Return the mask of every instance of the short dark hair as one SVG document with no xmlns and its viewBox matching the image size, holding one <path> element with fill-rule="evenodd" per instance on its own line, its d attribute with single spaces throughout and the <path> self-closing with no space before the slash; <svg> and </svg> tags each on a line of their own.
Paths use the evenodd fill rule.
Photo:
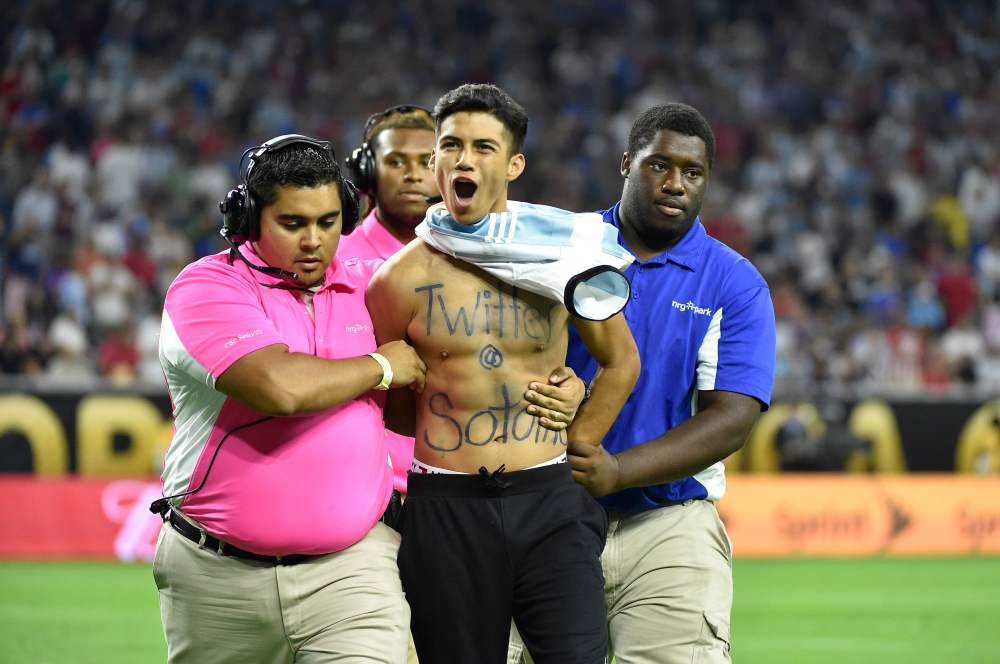
<svg viewBox="0 0 1000 664">
<path fill-rule="evenodd" d="M 461 112 L 484 112 L 493 116 L 502 123 L 513 138 L 512 153 L 519 153 L 527 132 L 528 118 L 524 108 L 502 89 L 492 84 L 464 84 L 442 95 L 432 111 L 437 130 L 448 116 Z"/>
<path fill-rule="evenodd" d="M 328 151 L 305 143 L 292 143 L 277 150 L 268 151 L 255 160 L 247 181 L 249 192 L 257 202 L 259 209 L 274 203 L 278 197 L 278 187 L 287 185 L 310 188 L 333 182 L 337 183 L 343 199 L 344 191 L 343 175 L 332 150 Z"/>
<path fill-rule="evenodd" d="M 363 139 L 370 145 L 374 145 L 376 139 L 383 131 L 391 129 L 425 129 L 431 131 L 435 130 L 434 118 L 429 110 L 415 106 L 394 107 L 370 118 L 370 124 L 366 129 Z"/>
<path fill-rule="evenodd" d="M 636 119 L 629 133 L 627 150 L 630 156 L 651 144 L 658 130 L 668 130 L 690 136 L 701 138 L 705 144 L 709 169 L 713 167 L 715 152 L 715 137 L 710 125 L 701 113 L 693 107 L 682 103 L 675 102 L 652 107 L 645 111 Z"/>
</svg>

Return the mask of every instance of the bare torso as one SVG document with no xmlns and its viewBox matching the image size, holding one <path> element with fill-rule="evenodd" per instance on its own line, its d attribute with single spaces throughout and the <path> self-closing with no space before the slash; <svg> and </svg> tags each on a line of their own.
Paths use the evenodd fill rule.
<svg viewBox="0 0 1000 664">
<path fill-rule="evenodd" d="M 529 413 L 523 395 L 531 381 L 545 381 L 552 370 L 564 364 L 567 344 L 568 311 L 559 303 L 498 281 L 478 268 L 440 253 L 418 239 L 397 255 L 391 276 L 394 291 L 407 298 L 411 313 L 406 328 L 407 337 L 427 365 L 426 388 L 416 398 L 415 458 L 432 466 L 474 473 L 482 466 L 492 470 L 503 464 L 507 470 L 523 469 L 558 456 L 567 450 L 565 432 L 554 432 L 541 427 L 536 417 Z"/>
</svg>

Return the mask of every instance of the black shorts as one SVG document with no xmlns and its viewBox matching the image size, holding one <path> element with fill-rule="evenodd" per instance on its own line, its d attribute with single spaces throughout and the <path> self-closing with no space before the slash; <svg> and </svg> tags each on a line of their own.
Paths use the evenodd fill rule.
<svg viewBox="0 0 1000 664">
<path fill-rule="evenodd" d="M 607 635 L 603 576 L 600 559 L 607 533 L 607 515 L 601 506 L 572 478 L 568 462 L 523 471 L 477 475 L 411 474 L 400 520 L 401 544 L 398 561 L 404 587 L 411 609 L 411 630 L 421 664 L 505 664 L 510 626 L 512 617 L 530 654 L 538 664 L 604 664 L 607 653 Z"/>
</svg>

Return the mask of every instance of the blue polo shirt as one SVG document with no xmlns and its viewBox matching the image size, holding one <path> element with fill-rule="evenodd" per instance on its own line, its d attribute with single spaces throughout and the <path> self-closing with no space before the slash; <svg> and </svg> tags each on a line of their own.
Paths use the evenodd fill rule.
<svg viewBox="0 0 1000 664">
<path fill-rule="evenodd" d="M 768 407 L 773 383 L 775 356 L 775 319 L 768 286 L 751 262 L 707 234 L 699 218 L 677 245 L 646 261 L 637 261 L 625 270 L 633 291 L 624 313 L 638 347 L 643 367 L 638 382 L 603 443 L 613 454 L 659 437 L 693 416 L 698 390 L 721 390 L 747 394 Z M 725 492 L 724 465 L 720 462 L 688 478 L 664 484 L 623 490 L 600 499 L 607 509 L 635 512 L 692 499 L 718 500 Z M 571 329 L 567 363 L 587 382 L 591 381 L 598 367 L 577 334 Z M 605 221 L 620 229 L 619 204 L 601 213 Z M 619 244 L 628 247 L 619 231 Z"/>
</svg>

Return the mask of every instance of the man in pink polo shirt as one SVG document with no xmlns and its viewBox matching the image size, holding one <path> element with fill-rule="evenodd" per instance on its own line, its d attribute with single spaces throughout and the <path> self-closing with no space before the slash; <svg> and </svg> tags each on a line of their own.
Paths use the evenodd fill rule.
<svg viewBox="0 0 1000 664">
<path fill-rule="evenodd" d="M 395 563 L 400 536 L 379 521 L 392 492 L 392 475 L 383 433 L 381 389 L 423 386 L 425 366 L 405 341 L 377 347 L 363 295 L 376 263 L 335 258 L 339 240 L 357 221 L 357 194 L 342 176 L 329 143 L 295 135 L 279 137 L 244 153 L 243 183 L 223 200 L 224 232 L 234 248 L 190 264 L 169 287 L 164 308 L 159 352 L 174 408 L 175 434 L 168 451 L 163 475 L 165 496 L 151 507 L 165 518 L 153 564 L 170 662 L 371 661 L 397 664 L 406 660 L 409 613 Z"/>
<path fill-rule="evenodd" d="M 428 110 L 414 105 L 398 105 L 370 116 L 365 124 L 362 145 L 346 160 L 352 180 L 373 202 L 372 209 L 357 229 L 342 240 L 337 254 L 342 259 L 353 258 L 386 260 L 415 238 L 414 229 L 423 220 L 429 199 L 439 194 L 432 172 L 428 166 L 435 142 L 433 119 Z M 393 466 L 395 490 L 405 493 L 407 476 L 413 457 L 414 439 L 386 430 L 386 440 Z"/>
</svg>

